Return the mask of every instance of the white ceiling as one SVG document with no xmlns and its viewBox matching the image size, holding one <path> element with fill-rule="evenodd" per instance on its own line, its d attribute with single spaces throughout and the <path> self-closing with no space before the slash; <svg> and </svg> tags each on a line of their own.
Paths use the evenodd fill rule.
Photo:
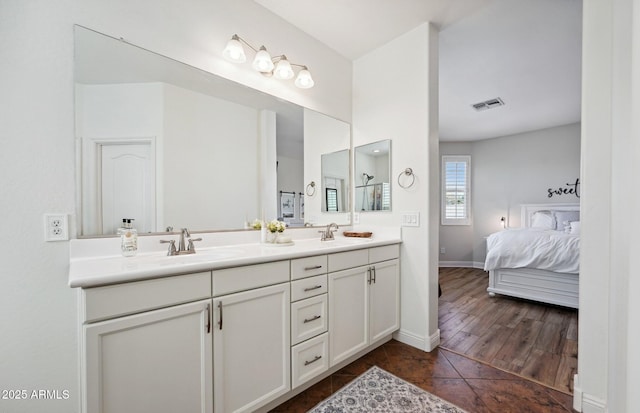
<svg viewBox="0 0 640 413">
<path fill-rule="evenodd" d="M 308 0 L 254 0 L 349 59 L 355 59 L 427 21 L 435 22 L 440 28 L 440 125 L 440 141 L 467 141 L 508 135 L 572 123 L 580 122 L 582 0 L 324 0 L 320 2 Z M 500 96 L 505 106 L 477 113 L 470 105 Z"/>
</svg>

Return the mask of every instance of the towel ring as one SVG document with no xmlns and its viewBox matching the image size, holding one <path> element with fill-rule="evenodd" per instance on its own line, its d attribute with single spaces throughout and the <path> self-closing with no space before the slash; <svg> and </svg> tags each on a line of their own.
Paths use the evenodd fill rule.
<svg viewBox="0 0 640 413">
<path fill-rule="evenodd" d="M 399 174 L 398 179 L 398 185 L 403 188 L 405 189 L 409 188 L 413 186 L 415 182 L 415 176 L 413 173 L 412 168 L 406 168 L 404 171 Z M 411 182 L 407 185 L 403 185 L 400 180 L 401 176 L 403 175 L 410 176 L 411 178 Z"/>
<path fill-rule="evenodd" d="M 315 195 L 316 189 L 315 187 L 316 185 L 314 181 L 311 181 L 306 187 L 306 193 L 308 196 L 312 196 Z"/>
</svg>

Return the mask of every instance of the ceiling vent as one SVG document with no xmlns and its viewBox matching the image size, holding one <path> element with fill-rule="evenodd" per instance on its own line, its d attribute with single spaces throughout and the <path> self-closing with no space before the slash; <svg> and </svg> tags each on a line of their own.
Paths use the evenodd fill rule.
<svg viewBox="0 0 640 413">
<path fill-rule="evenodd" d="M 495 99 L 491 99 L 471 105 L 476 111 L 482 111 L 505 105 L 501 98 L 493 98 Z"/>
</svg>

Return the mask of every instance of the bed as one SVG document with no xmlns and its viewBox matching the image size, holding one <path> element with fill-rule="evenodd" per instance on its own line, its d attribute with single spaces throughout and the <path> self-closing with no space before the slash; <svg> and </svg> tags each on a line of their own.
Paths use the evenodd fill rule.
<svg viewBox="0 0 640 413">
<path fill-rule="evenodd" d="M 530 204 L 521 206 L 521 228 L 507 229 L 487 236 L 487 255 L 484 269 L 489 272 L 489 284 L 487 291 L 492 296 L 499 294 L 522 298 L 567 307 L 578 308 L 580 223 L 579 218 L 579 204 Z"/>
</svg>

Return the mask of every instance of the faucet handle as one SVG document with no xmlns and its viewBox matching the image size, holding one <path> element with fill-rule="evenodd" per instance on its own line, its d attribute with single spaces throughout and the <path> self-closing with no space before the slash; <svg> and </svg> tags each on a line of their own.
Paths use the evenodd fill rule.
<svg viewBox="0 0 640 413">
<path fill-rule="evenodd" d="M 175 240 L 160 240 L 160 242 L 161 244 L 168 243 L 169 245 L 167 253 L 168 256 L 177 255 L 177 252 L 175 244 Z"/>
<path fill-rule="evenodd" d="M 202 238 L 200 237 L 198 238 L 189 238 L 188 241 L 187 251 L 190 251 L 195 252 L 195 247 L 193 243 L 195 241 L 202 241 Z"/>
</svg>

